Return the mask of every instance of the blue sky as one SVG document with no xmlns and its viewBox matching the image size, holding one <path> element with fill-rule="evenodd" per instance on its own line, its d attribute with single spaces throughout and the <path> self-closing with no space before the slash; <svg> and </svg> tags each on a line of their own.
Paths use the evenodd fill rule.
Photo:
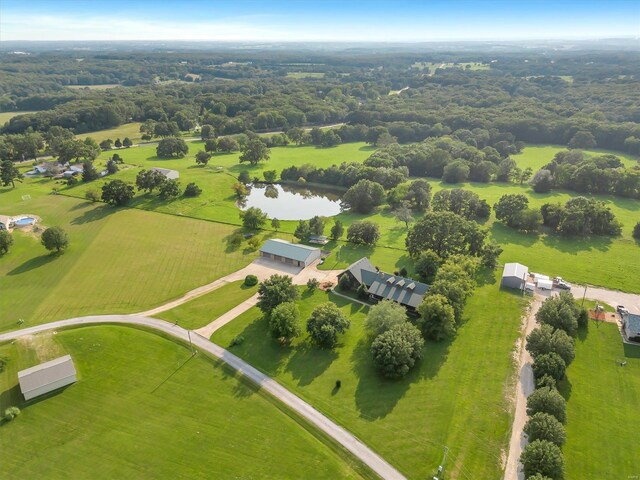
<svg viewBox="0 0 640 480">
<path fill-rule="evenodd" d="M 440 0 L 352 1 L 347 0 L 295 1 L 278 0 L 268 1 L 235 0 L 231 1 L 199 0 L 170 1 L 164 0 L 75 0 L 0 0 L 0 40 L 215 40 L 238 41 L 425 41 L 452 40 L 505 40 L 559 38 L 595 38 L 629 36 L 640 37 L 640 0 L 575 0 L 485 1 Z"/>
</svg>

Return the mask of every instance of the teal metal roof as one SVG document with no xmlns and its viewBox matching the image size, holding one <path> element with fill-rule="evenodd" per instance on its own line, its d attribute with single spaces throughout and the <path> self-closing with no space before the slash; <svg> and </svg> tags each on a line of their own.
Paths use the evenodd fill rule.
<svg viewBox="0 0 640 480">
<path fill-rule="evenodd" d="M 320 251 L 318 248 L 308 246 L 300 244 L 295 244 L 279 239 L 270 239 L 265 242 L 261 249 L 262 252 L 304 262 L 313 254 Z"/>
</svg>

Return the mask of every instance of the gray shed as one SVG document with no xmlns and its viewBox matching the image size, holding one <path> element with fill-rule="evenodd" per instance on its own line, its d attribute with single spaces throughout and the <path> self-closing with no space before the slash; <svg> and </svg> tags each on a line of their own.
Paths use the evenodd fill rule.
<svg viewBox="0 0 640 480">
<path fill-rule="evenodd" d="M 622 315 L 623 326 L 623 330 L 626 337 L 629 341 L 638 342 L 640 343 L 640 315 L 635 314 L 631 313 L 627 313 Z"/>
<path fill-rule="evenodd" d="M 179 172 L 175 170 L 163 168 L 155 167 L 153 167 L 149 170 L 156 171 L 157 171 L 161 173 L 168 179 L 178 179 L 179 177 Z"/>
<path fill-rule="evenodd" d="M 528 267 L 518 263 L 507 263 L 504 267 L 502 277 L 501 286 L 516 289 L 523 289 L 529 275 Z"/>
<path fill-rule="evenodd" d="M 293 266 L 306 267 L 321 257 L 321 249 L 300 244 L 296 244 L 280 239 L 271 239 L 266 241 L 260 250 L 260 256 L 266 258 Z"/>
<path fill-rule="evenodd" d="M 76 382 L 76 370 L 70 355 L 67 355 L 18 372 L 18 378 L 21 391 L 27 401 L 36 397 L 66 386 Z"/>
</svg>

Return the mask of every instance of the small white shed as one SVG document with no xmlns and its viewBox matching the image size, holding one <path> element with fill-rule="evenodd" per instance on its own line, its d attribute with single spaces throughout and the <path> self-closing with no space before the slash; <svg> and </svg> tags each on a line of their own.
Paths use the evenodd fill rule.
<svg viewBox="0 0 640 480">
<path fill-rule="evenodd" d="M 179 177 L 179 173 L 178 171 L 169 169 L 156 167 L 153 167 L 149 170 L 156 171 L 157 171 L 164 175 L 167 179 L 178 179 Z"/>
<path fill-rule="evenodd" d="M 70 355 L 67 355 L 18 372 L 18 378 L 21 391 L 27 401 L 36 397 L 66 386 L 76 382 L 76 370 Z"/>
</svg>

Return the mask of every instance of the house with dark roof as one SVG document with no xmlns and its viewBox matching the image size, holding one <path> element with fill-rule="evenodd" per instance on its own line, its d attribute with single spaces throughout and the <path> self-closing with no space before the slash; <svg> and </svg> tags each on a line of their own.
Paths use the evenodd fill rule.
<svg viewBox="0 0 640 480">
<path fill-rule="evenodd" d="M 428 285 L 405 277 L 390 274 L 380 271 L 372 265 L 368 258 L 364 257 L 351 265 L 343 272 L 338 275 L 339 279 L 344 276 L 348 277 L 353 288 L 359 288 L 361 284 L 366 288 L 367 292 L 372 300 L 390 300 L 405 306 L 410 312 L 414 312 L 422 302 L 429 287 Z"/>
<path fill-rule="evenodd" d="M 269 239 L 264 244 L 260 250 L 260 257 L 272 260 L 293 266 L 306 267 L 321 257 L 321 249 L 300 244 L 296 244 L 280 239 Z"/>
<path fill-rule="evenodd" d="M 48 393 L 76 382 L 76 371 L 70 354 L 18 372 L 18 377 L 20 389 L 26 400 L 30 400 L 38 396 Z"/>
<path fill-rule="evenodd" d="M 622 315 L 622 324 L 624 336 L 628 341 L 640 343 L 640 315 L 631 313 L 626 313 Z"/>
</svg>

